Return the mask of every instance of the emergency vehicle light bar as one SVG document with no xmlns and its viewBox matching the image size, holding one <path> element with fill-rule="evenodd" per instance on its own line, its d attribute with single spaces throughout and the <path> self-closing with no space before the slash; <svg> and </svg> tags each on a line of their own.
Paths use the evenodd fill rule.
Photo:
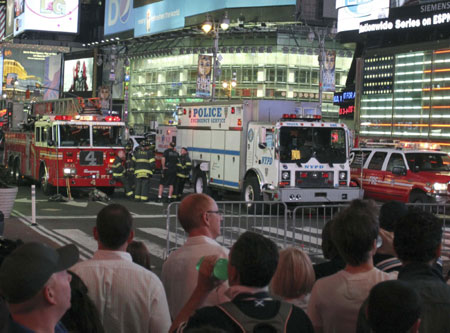
<svg viewBox="0 0 450 333">
<path fill-rule="evenodd" d="M 320 120 L 322 118 L 321 115 L 312 115 L 305 117 L 300 116 L 302 115 L 292 114 L 283 114 L 282 118 L 283 120 L 290 119 L 309 119 Z"/>
</svg>

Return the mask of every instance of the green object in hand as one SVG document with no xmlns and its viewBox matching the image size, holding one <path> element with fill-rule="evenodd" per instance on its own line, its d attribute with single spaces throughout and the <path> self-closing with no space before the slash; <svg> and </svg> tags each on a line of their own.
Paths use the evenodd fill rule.
<svg viewBox="0 0 450 333">
<path fill-rule="evenodd" d="M 216 262 L 214 266 L 213 273 L 212 275 L 216 278 L 220 280 L 227 280 L 228 278 L 228 267 L 227 269 L 228 263 L 228 259 L 224 258 L 219 258 Z M 201 257 L 196 266 L 196 269 L 199 270 L 204 257 Z"/>
</svg>

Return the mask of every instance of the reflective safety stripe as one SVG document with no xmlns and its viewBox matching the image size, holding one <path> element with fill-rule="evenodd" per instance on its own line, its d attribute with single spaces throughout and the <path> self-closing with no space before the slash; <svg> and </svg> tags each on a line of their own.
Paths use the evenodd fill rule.
<svg viewBox="0 0 450 333">
<path fill-rule="evenodd" d="M 149 199 L 148 198 L 147 196 L 146 196 L 141 196 L 140 199 L 144 201 Z"/>
<path fill-rule="evenodd" d="M 113 173 L 113 175 L 112 173 L 113 177 L 117 177 L 117 178 L 122 176 L 125 174 L 121 173 Z"/>
<path fill-rule="evenodd" d="M 188 175 L 183 174 L 179 173 L 177 173 L 177 177 L 182 178 L 188 178 Z"/>
<path fill-rule="evenodd" d="M 129 197 L 133 195 L 133 191 L 129 191 L 131 192 L 127 192 L 126 195 L 127 196 Z"/>
<path fill-rule="evenodd" d="M 139 195 L 135 195 L 135 199 L 139 199 L 140 201 L 141 197 L 140 195 Z"/>
</svg>

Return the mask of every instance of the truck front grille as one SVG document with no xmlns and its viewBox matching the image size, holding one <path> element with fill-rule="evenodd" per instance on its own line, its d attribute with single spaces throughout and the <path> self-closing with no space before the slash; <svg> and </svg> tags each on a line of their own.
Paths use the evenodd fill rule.
<svg viewBox="0 0 450 333">
<path fill-rule="evenodd" d="M 301 188 L 333 188 L 333 171 L 296 171 L 295 176 L 295 186 Z"/>
</svg>

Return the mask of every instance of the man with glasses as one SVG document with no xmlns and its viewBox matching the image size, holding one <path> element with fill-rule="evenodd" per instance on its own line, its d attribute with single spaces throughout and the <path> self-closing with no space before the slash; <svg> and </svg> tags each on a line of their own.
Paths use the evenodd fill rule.
<svg viewBox="0 0 450 333">
<path fill-rule="evenodd" d="M 175 318 L 180 310 L 191 295 L 196 285 L 198 273 L 196 269 L 197 264 L 202 257 L 208 255 L 215 255 L 226 258 L 228 257 L 229 250 L 216 242 L 215 240 L 220 234 L 220 228 L 223 217 L 223 212 L 219 210 L 216 202 L 210 197 L 204 194 L 190 194 L 184 198 L 180 204 L 178 211 L 178 218 L 181 225 L 188 235 L 188 237 L 184 245 L 171 254 L 163 265 L 161 279 L 165 288 L 169 306 L 171 317 Z M 225 283 L 211 292 L 203 305 L 215 305 L 228 300 L 223 293 L 229 286 Z"/>
</svg>

